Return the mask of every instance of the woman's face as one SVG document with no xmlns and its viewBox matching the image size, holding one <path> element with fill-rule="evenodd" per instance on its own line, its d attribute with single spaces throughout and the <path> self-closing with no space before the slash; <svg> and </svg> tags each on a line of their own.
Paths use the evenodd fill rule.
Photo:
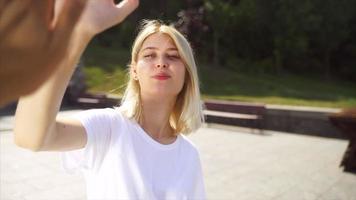
<svg viewBox="0 0 356 200">
<path fill-rule="evenodd" d="M 167 97 L 171 96 L 174 97 L 178 95 L 184 85 L 185 75 L 185 66 L 180 56 L 177 48 L 172 39 L 167 34 L 161 33 L 155 33 L 146 38 L 138 54 L 137 62 L 132 71 L 133 75 L 139 83 L 141 90 L 141 96 L 152 97 Z"/>
</svg>

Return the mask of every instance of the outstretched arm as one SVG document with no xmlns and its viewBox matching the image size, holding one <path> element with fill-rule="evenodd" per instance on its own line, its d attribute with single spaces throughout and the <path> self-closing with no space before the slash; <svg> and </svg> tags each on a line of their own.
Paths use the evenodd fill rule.
<svg viewBox="0 0 356 200">
<path fill-rule="evenodd" d="M 64 119 L 55 119 L 57 115 L 64 92 L 80 56 L 91 39 L 97 34 L 110 27 L 119 23 L 136 8 L 138 4 L 138 0 L 125 0 L 116 6 L 112 0 L 88 0 L 87 5 L 73 33 L 67 53 L 62 58 L 57 70 L 40 88 L 30 95 L 20 98 L 15 117 L 15 143 L 20 146 L 26 148 L 36 151 L 41 150 L 66 150 L 82 148 L 86 143 L 86 135 L 84 127 L 76 120 Z M 56 9 L 63 9 L 62 0 L 56 5 Z"/>
</svg>

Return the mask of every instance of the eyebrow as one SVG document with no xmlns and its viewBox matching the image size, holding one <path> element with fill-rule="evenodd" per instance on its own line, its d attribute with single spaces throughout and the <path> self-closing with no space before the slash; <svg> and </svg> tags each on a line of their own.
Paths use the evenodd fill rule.
<svg viewBox="0 0 356 200">
<path fill-rule="evenodd" d="M 145 48 L 140 51 L 151 50 L 156 50 L 159 48 L 155 47 L 147 47 Z M 174 47 L 172 47 L 165 50 L 169 51 L 178 51 L 178 49 Z"/>
</svg>

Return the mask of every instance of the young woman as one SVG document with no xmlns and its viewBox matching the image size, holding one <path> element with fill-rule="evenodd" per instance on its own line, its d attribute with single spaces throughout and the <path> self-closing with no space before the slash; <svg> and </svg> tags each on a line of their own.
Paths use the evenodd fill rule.
<svg viewBox="0 0 356 200">
<path fill-rule="evenodd" d="M 98 29 L 95 25 L 112 24 L 107 9 L 104 5 L 110 1 L 94 0 L 90 2 L 80 21 L 78 28 L 74 33 L 74 38 L 71 44 L 69 52 L 58 71 L 38 90 L 33 94 L 20 99 L 16 114 L 15 131 L 15 141 L 17 145 L 36 151 L 62 151 L 64 168 L 70 172 L 79 170 L 83 172 L 87 185 L 87 199 L 205 199 L 205 192 L 202 172 L 199 155 L 196 147 L 183 134 L 191 133 L 200 127 L 203 119 L 199 92 L 197 72 L 191 47 L 185 38 L 174 28 L 163 24 L 157 21 L 145 21 L 133 45 L 128 84 L 120 107 L 116 108 L 86 110 L 71 118 L 56 118 L 64 91 L 73 71 L 73 67 L 86 45 L 95 34 L 110 26 Z M 134 2 L 126 1 L 111 12 L 123 13 L 115 22 L 119 22 L 135 8 Z"/>
</svg>

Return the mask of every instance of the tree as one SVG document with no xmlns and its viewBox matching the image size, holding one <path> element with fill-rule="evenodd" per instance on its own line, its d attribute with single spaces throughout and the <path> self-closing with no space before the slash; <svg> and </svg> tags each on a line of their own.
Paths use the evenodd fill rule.
<svg viewBox="0 0 356 200">
<path fill-rule="evenodd" d="M 205 0 L 204 6 L 207 12 L 206 13 L 206 17 L 210 26 L 212 32 L 213 44 L 213 59 L 215 67 L 220 65 L 220 52 L 221 52 L 220 48 L 221 40 L 225 33 L 227 28 L 229 27 L 229 23 L 234 15 L 235 6 L 232 3 L 232 1 L 214 0 Z"/>
<path fill-rule="evenodd" d="M 338 46 L 350 36 L 351 29 L 350 28 L 350 23 L 356 11 L 355 6 L 356 8 L 355 2 L 351 0 L 341 0 L 337 1 L 329 0 L 317 0 L 315 12 L 317 13 L 320 18 L 320 23 L 318 28 L 312 31 L 315 40 L 319 47 L 319 51 L 322 51 L 324 67 L 324 74 L 326 78 L 330 78 L 331 69 L 331 65 L 330 61 L 332 52 L 335 51 Z"/>
</svg>

